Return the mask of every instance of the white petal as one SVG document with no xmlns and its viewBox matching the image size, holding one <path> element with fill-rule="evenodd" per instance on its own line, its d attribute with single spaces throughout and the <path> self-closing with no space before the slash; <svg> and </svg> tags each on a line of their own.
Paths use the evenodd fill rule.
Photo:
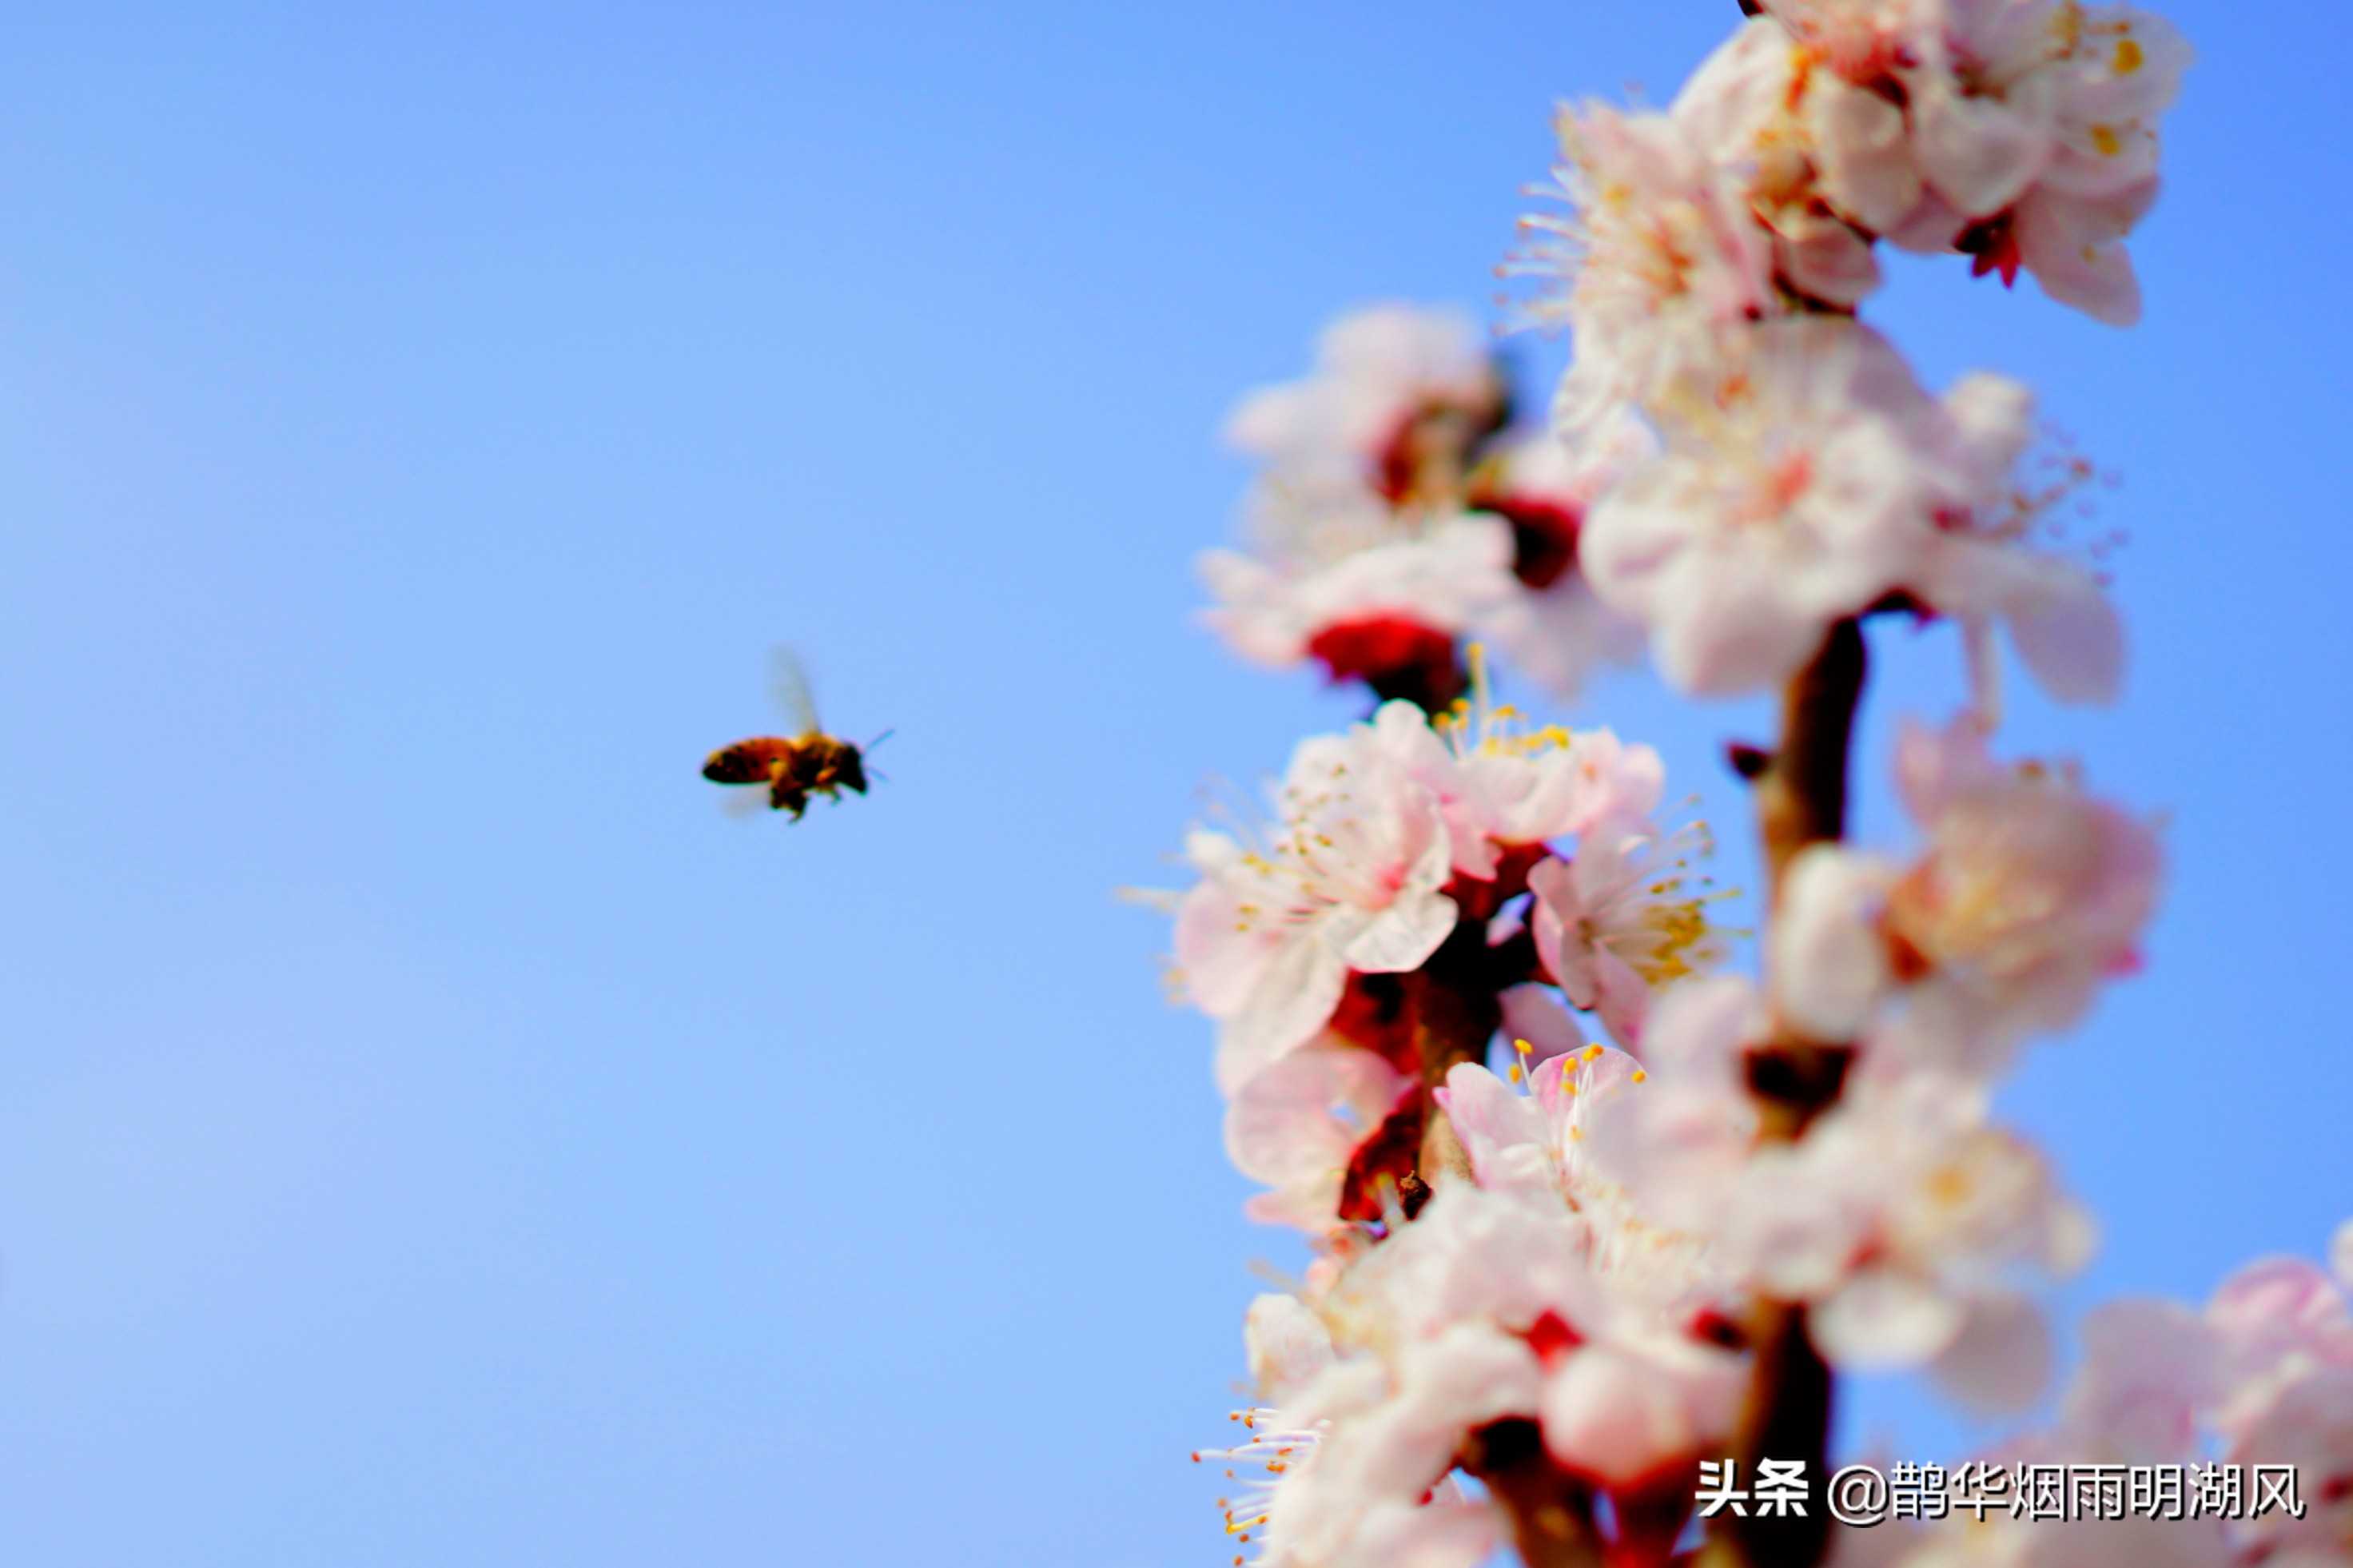
<svg viewBox="0 0 2353 1568">
<path fill-rule="evenodd" d="M 1585 1033 L 1553 988 L 1536 983 L 1506 989 L 1500 997 L 1503 1012 L 1503 1033 L 1507 1041 L 1525 1040 L 1532 1048 L 1527 1061 L 1537 1065 L 1586 1045 Z"/>
<path fill-rule="evenodd" d="M 1293 1398 L 1335 1360 L 1330 1335 L 1321 1320 L 1299 1298 L 1284 1293 L 1263 1293 L 1253 1300 L 1246 1316 L 1244 1334 L 1249 1367 L 1262 1403 L 1280 1406 Z"/>
<path fill-rule="evenodd" d="M 1227 1111 L 1224 1129 L 1227 1152 L 1238 1169 L 1253 1179 L 1277 1187 L 1343 1168 L 1356 1145 L 1375 1130 L 1394 1103 L 1406 1080 L 1378 1055 L 1352 1047 L 1320 1045 L 1295 1050 L 1260 1071 L 1240 1088 Z"/>
<path fill-rule="evenodd" d="M 1546 1383 L 1542 1421 L 1546 1448 L 1563 1464 L 1617 1485 L 1650 1478 L 1721 1437 L 1730 1424 L 1741 1390 L 1739 1362 L 1691 1346 L 1662 1356 L 1641 1355 L 1610 1343 L 1596 1343 L 1572 1352 Z"/>
<path fill-rule="evenodd" d="M 2045 592 L 2017 603 L 2007 616 L 2010 636 L 2022 661 L 2047 692 L 2058 701 L 2080 705 L 2105 705 L 2114 702 L 2121 685 L 2125 653 L 2123 626 L 2108 595 L 2089 574 L 2067 563 L 2052 561 Z"/>
<path fill-rule="evenodd" d="M 1252 993 L 1250 1000 L 1220 1031 L 1215 1067 L 1219 1088 L 1230 1097 L 1255 1074 L 1314 1037 L 1329 1020 L 1345 989 L 1348 965 L 1318 940 L 1293 942 L 1279 957 Z"/>
<path fill-rule="evenodd" d="M 1773 994 L 1793 1024 L 1815 1038 L 1831 1041 L 1849 1040 L 1892 983 L 1886 942 L 1877 928 L 1879 907 L 1894 879 L 1894 868 L 1879 858 L 1829 844 L 1809 847 L 1790 862 L 1770 928 L 1770 983 Z"/>
<path fill-rule="evenodd" d="M 1875 1268 L 1858 1272 L 1837 1294 L 1815 1305 L 1810 1317 L 1812 1338 L 1827 1360 L 1838 1365 L 1861 1370 L 1880 1370 L 1917 1365 L 1945 1351 L 1963 1328 L 1966 1313 L 1962 1305 L 1926 1282 L 1890 1269 Z"/>
<path fill-rule="evenodd" d="M 1433 893 L 1417 898 L 1401 897 L 1346 945 L 1346 966 L 1366 973 L 1404 973 L 1419 968 L 1444 942 L 1459 920 L 1459 908 L 1451 899 Z M 1444 859 L 1445 841 L 1442 835 L 1437 844 Z"/>
<path fill-rule="evenodd" d="M 2049 87 L 2031 81 L 2010 101 L 1966 95 L 1942 79 L 1931 79 L 1915 92 L 1912 107 L 1915 143 L 1924 174 L 1954 209 L 1970 218 L 1988 218 L 2009 207 L 2027 189 L 2048 158 L 2054 142 Z"/>
<path fill-rule="evenodd" d="M 1820 186 L 1831 203 L 1867 229 L 1879 234 L 1896 227 L 1918 206 L 1923 190 L 1900 109 L 1876 93 L 1850 84 L 1833 72 L 1818 70 L 1810 76 L 1801 110 L 1816 144 Z"/>
<path fill-rule="evenodd" d="M 2158 184 L 2154 178 L 2118 196 L 2095 199 L 2072 197 L 2040 189 L 2020 203 L 2014 215 L 2015 235 L 2022 260 L 2049 296 L 2107 324 L 2125 328 L 2137 322 L 2141 312 L 2141 293 L 2130 258 L 2121 242 L 2155 199 Z"/>
<path fill-rule="evenodd" d="M 2004 1294 L 1982 1298 L 1973 1303 L 1958 1334 L 1931 1365 L 1930 1372 L 1945 1393 L 1969 1412 L 1983 1416 L 2013 1415 L 2031 1407 L 2047 1388 L 2054 1360 L 2054 1348 L 2045 1317 L 2032 1302 L 2020 1296 Z"/>
</svg>

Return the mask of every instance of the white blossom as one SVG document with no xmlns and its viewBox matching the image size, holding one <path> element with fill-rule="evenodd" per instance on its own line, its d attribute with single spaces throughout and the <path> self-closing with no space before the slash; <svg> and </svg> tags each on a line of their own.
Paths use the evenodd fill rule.
<svg viewBox="0 0 2353 1568">
<path fill-rule="evenodd" d="M 1230 444 L 1268 462 L 1276 485 L 1354 486 L 1394 500 L 1418 481 L 1410 468 L 1413 454 L 1398 448 L 1411 440 L 1415 421 L 1451 420 L 1476 429 L 1491 426 L 1502 414 L 1505 393 L 1478 324 L 1460 310 L 1389 302 L 1350 312 L 1333 321 L 1319 340 L 1314 370 L 1303 380 L 1259 389 L 1246 396 L 1229 418 L 1226 433 Z M 1467 432 L 1455 432 L 1459 444 L 1468 447 Z"/>
<path fill-rule="evenodd" d="M 1689 388 L 1713 388 L 1746 328 L 1776 309 L 1771 237 L 1755 219 L 1736 180 L 1711 158 L 1683 121 L 1664 114 L 1626 114 L 1599 104 L 1562 108 L 1555 121 L 1563 159 L 1556 172 L 1570 213 L 1523 220 L 1536 240 L 1515 265 L 1518 271 L 1544 279 L 1555 290 L 1530 307 L 1536 320 L 1567 325 L 1574 335 L 1577 357 L 1554 399 L 1553 426 L 1567 439 L 1581 440 L 1621 417 L 1627 404 L 1649 405 Z"/>
<path fill-rule="evenodd" d="M 1718 963 L 1725 953 L 1721 935 L 1708 921 L 1705 906 L 1716 896 L 1688 869 L 1688 860 L 1704 849 L 1704 836 L 1663 833 L 1647 819 L 1613 815 L 1585 828 L 1573 858 L 1546 860 L 1530 872 L 1529 885 L 1536 896 L 1535 925 L 1539 954 L 1572 1005 L 1594 1012 L 1622 1047 L 1637 1047 L 1655 993 Z"/>
<path fill-rule="evenodd" d="M 1794 1142 L 1762 1142 L 1734 1063 L 1764 1029 L 1765 1011 L 1744 981 L 1718 977 L 1669 994 L 1647 1040 L 1660 1068 L 1659 1092 L 1621 1097 L 1604 1110 L 1596 1130 L 1599 1158 L 1661 1222 L 1711 1238 L 1719 1263 L 1778 1299 L 1809 1301 L 1814 1342 L 1834 1364 L 1865 1369 L 1940 1363 L 1950 1386 L 1966 1394 L 2031 1399 L 2049 1362 L 2047 1336 L 2011 1283 L 2020 1269 L 2064 1274 L 2080 1264 L 2089 1247 L 2088 1220 L 2057 1192 L 2039 1154 L 1989 1123 L 1986 1092 L 1967 1080 L 1915 1070 L 1856 1076 L 1841 1100 Z"/>
<path fill-rule="evenodd" d="M 1452 663 L 1455 638 L 1493 620 L 1521 595 L 1512 574 L 1513 539 L 1507 523 L 1484 514 L 1451 513 L 1409 529 L 1397 527 L 1377 503 L 1358 499 L 1344 515 L 1350 521 L 1317 536 L 1304 522 L 1296 536 L 1277 546 L 1270 537 L 1257 554 L 1222 549 L 1203 554 L 1198 567 L 1218 605 L 1203 616 L 1240 655 L 1272 668 L 1286 668 L 1312 657 L 1322 660 L 1334 679 L 1375 676 L 1419 661 Z M 1330 513 L 1315 523 L 1332 524 Z"/>
<path fill-rule="evenodd" d="M 1941 1059 L 1978 1070 L 2000 1066 L 2021 1035 L 2067 1028 L 2084 1014 L 2104 981 L 2138 967 L 2138 942 L 2153 910 L 2163 858 L 2150 826 L 2086 792 L 2073 769 L 1995 763 L 1978 721 L 1965 714 L 1940 732 L 1908 725 L 1899 741 L 1898 773 L 1904 800 L 1926 843 L 1909 864 L 1835 845 L 1810 847 L 1790 866 L 1772 935 L 1774 994 L 1796 1022 L 1822 1039 L 1850 1038 L 1883 999 L 1901 992 L 1913 1016 L 1903 1039 Z"/>
<path fill-rule="evenodd" d="M 1781 680 L 1814 652 L 1831 621 L 1861 611 L 1916 575 L 1931 535 L 1942 469 L 1921 433 L 1931 405 L 1897 354 L 1876 332 L 1843 319 L 1811 316 L 1757 328 L 1728 395 L 1668 422 L 1666 454 L 1631 475 L 1594 509 L 1585 533 L 1587 570 L 1602 598 L 1649 626 L 1661 668 L 1676 686 L 1700 694 L 1744 691 Z"/>
<path fill-rule="evenodd" d="M 1219 831 L 1197 831 L 1186 847 L 1202 879 L 1178 903 L 1175 949 L 1185 984 L 1196 1005 L 1220 1023 L 1218 1082 L 1230 1095 L 1271 1063 L 1310 1040 L 1333 1015 L 1351 971 L 1394 973 L 1417 968 L 1452 931 L 1459 910 L 1441 890 L 1451 877 L 1450 841 L 1439 801 L 1361 728 L 1342 734 L 1313 737 L 1298 746 L 1275 802 L 1276 820 L 1265 843 L 1253 845 Z"/>
</svg>

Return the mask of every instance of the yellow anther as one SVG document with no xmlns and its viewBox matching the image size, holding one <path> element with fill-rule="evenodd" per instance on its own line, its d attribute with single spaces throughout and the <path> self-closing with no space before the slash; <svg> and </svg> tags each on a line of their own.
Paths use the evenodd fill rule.
<svg viewBox="0 0 2353 1568">
<path fill-rule="evenodd" d="M 1598 1043 L 1590 1043 L 1585 1048 L 1583 1055 L 1585 1059 L 1589 1061 L 1599 1059 L 1604 1053 L 1604 1047 Z"/>
<path fill-rule="evenodd" d="M 1522 1069 L 1516 1063 L 1509 1067 L 1507 1070 L 1508 1080 L 1514 1083 L 1521 1082 L 1524 1075 Z"/>
<path fill-rule="evenodd" d="M 2114 69 L 2117 75 L 2128 75 L 2137 71 L 2144 63 L 2145 56 L 2137 41 L 2128 36 L 2118 40 L 2114 56 Z"/>
<path fill-rule="evenodd" d="M 2117 133 L 2112 127 L 2103 124 L 2095 124 L 2091 129 L 2090 134 L 2094 145 L 2104 157 L 2115 157 L 2121 152 L 2123 144 Z"/>
<path fill-rule="evenodd" d="M 1631 1075 L 1631 1081 L 1638 1083 L 1646 1081 L 1648 1076 L 1646 1070 L 1638 1068 Z"/>
</svg>

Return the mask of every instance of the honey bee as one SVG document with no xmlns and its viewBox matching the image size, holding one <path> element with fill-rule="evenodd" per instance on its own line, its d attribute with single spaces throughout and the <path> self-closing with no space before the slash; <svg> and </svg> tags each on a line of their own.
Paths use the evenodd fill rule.
<svg viewBox="0 0 2353 1568">
<path fill-rule="evenodd" d="M 824 732 L 818 721 L 805 671 L 790 649 L 778 648 L 772 656 L 772 685 L 776 699 L 797 729 L 793 737 L 761 736 L 736 742 L 711 753 L 702 772 L 706 779 L 727 785 L 766 785 L 770 808 L 789 812 L 794 821 L 802 817 L 813 795 L 821 795 L 838 802 L 844 788 L 862 795 L 869 788 L 864 753 L 888 737 L 888 731 L 862 747 Z"/>
</svg>

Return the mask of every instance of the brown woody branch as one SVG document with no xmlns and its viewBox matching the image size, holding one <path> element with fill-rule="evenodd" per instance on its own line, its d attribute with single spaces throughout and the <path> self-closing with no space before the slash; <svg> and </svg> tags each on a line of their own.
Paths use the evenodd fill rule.
<svg viewBox="0 0 2353 1568">
<path fill-rule="evenodd" d="M 1831 1522 L 1827 1508 L 1828 1446 L 1833 1392 L 1831 1373 L 1811 1342 L 1803 1304 L 1767 1300 L 1757 1303 L 1746 1328 L 1755 1361 L 1751 1386 L 1733 1449 L 1743 1478 L 1754 1480 L 1760 1458 L 1804 1460 L 1809 1482 L 1809 1510 L 1802 1518 L 1717 1515 L 1702 1562 L 1709 1568 L 1813 1568 L 1826 1552 Z M 1867 669 L 1866 651 L 1859 623 L 1851 617 L 1834 625 L 1818 654 L 1785 688 L 1779 740 L 1771 753 L 1736 750 L 1734 766 L 1755 784 L 1758 824 L 1768 868 L 1771 904 L 1778 905 L 1788 864 L 1807 846 L 1844 837 L 1852 731 Z M 1747 1085 L 1759 1111 L 1761 1138 L 1792 1142 L 1839 1098 L 1852 1053 L 1850 1045 L 1815 1040 L 1785 1027 L 1748 1055 Z"/>
<path fill-rule="evenodd" d="M 1493 952 L 1486 946 L 1484 921 L 1465 918 L 1424 966 L 1408 978 L 1416 1049 L 1426 1094 L 1442 1085 L 1450 1069 L 1460 1062 L 1483 1062 L 1489 1042 L 1502 1022 Z M 1431 1186 L 1440 1172 L 1468 1177 L 1469 1160 L 1449 1121 L 1432 1101 L 1427 1120 L 1418 1176 Z"/>
<path fill-rule="evenodd" d="M 1779 744 L 1764 757 L 1755 781 L 1757 810 L 1775 898 L 1790 858 L 1810 844 L 1840 839 L 1844 832 L 1849 749 L 1853 719 L 1866 673 L 1866 651 L 1858 621 L 1850 618 L 1835 623 L 1820 651 L 1784 689 Z"/>
<path fill-rule="evenodd" d="M 1510 1515 L 1516 1546 L 1527 1568 L 1596 1568 L 1603 1560 L 1602 1545 L 1593 1519 L 1591 1492 L 1587 1484 L 1561 1469 L 1546 1450 L 1537 1423 L 1521 1417 L 1494 1422 L 1472 1434 L 1457 1459 L 1467 1472 L 1480 1479 Z"/>
</svg>

